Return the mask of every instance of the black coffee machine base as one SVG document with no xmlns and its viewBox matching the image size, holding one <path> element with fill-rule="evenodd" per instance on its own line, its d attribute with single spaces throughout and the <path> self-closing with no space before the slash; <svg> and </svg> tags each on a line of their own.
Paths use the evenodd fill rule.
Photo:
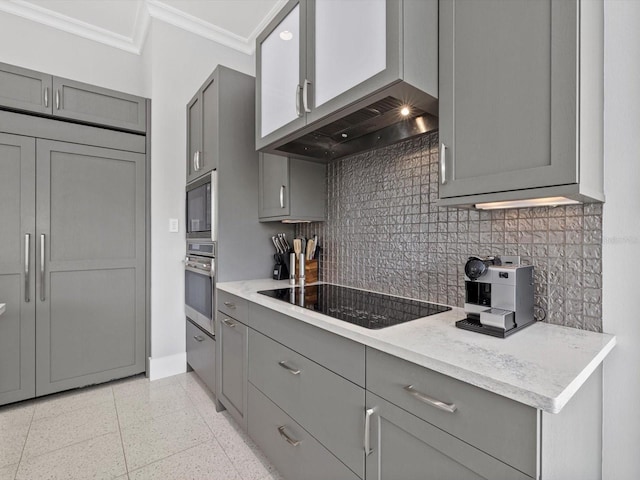
<svg viewBox="0 0 640 480">
<path fill-rule="evenodd" d="M 481 324 L 478 320 L 466 318 L 456 322 L 456 327 L 467 330 L 488 335 L 499 338 L 505 338 L 531 325 L 536 322 L 527 323 L 521 326 L 517 326 L 507 331 L 501 329 L 489 327 Z"/>
</svg>

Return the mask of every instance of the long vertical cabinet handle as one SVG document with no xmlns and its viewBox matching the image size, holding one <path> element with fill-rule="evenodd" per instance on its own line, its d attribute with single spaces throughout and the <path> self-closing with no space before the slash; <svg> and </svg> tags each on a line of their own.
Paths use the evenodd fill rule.
<svg viewBox="0 0 640 480">
<path fill-rule="evenodd" d="M 25 279 L 24 283 L 25 293 L 24 299 L 26 303 L 30 302 L 30 241 L 31 235 L 27 233 L 25 236 L 25 240 L 24 247 L 25 251 L 24 262 L 24 271 Z"/>
<path fill-rule="evenodd" d="M 44 302 L 46 298 L 45 295 L 45 238 L 45 234 L 41 234 L 40 237 L 40 300 Z"/>
<path fill-rule="evenodd" d="M 446 170 L 446 149 L 447 149 L 446 145 L 443 143 L 441 144 L 440 157 L 440 168 L 441 184 L 443 185 L 447 183 Z"/>
<path fill-rule="evenodd" d="M 285 208 L 284 201 L 284 199 L 285 185 L 281 185 L 280 190 L 279 198 L 280 202 L 280 206 L 283 210 Z"/>
<path fill-rule="evenodd" d="M 61 99 L 60 90 L 56 90 L 55 97 L 55 101 L 56 109 L 59 110 L 60 108 Z"/>
<path fill-rule="evenodd" d="M 297 117 L 301 117 L 302 115 L 300 101 L 300 99 L 302 91 L 302 86 L 298 84 L 296 87 L 296 98 L 295 96 L 296 113 Z"/>
<path fill-rule="evenodd" d="M 44 92 L 44 106 L 47 107 L 48 107 L 49 103 L 49 88 L 47 87 L 45 87 Z"/>
<path fill-rule="evenodd" d="M 310 84 L 311 86 L 311 82 L 306 79 L 305 78 L 303 85 L 303 104 L 304 110 L 306 113 L 310 113 L 311 111 L 308 104 L 308 88 Z"/>
<path fill-rule="evenodd" d="M 364 443 L 364 447 L 365 455 L 368 456 L 372 453 L 370 435 L 371 437 L 371 418 L 375 412 L 375 408 L 371 408 L 366 410 L 365 415 Z"/>
</svg>

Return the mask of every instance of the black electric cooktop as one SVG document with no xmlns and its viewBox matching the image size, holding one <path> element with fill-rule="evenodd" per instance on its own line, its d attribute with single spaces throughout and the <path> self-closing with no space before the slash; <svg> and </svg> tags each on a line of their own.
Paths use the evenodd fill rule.
<svg viewBox="0 0 640 480">
<path fill-rule="evenodd" d="M 409 299 L 361 290 L 330 284 L 315 284 L 304 288 L 294 287 L 260 291 L 258 293 L 295 305 L 330 316 L 334 318 L 370 329 L 379 329 L 451 310 L 450 307 Z"/>
</svg>

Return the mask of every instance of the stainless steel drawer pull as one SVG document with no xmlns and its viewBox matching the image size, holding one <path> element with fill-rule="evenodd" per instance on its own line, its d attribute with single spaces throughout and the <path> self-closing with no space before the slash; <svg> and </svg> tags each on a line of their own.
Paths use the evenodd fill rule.
<svg viewBox="0 0 640 480">
<path fill-rule="evenodd" d="M 454 413 L 457 409 L 456 404 L 449 404 L 442 402 L 416 390 L 415 390 L 413 385 L 409 385 L 404 387 L 405 392 L 406 391 L 417 399 L 429 405 L 449 413 Z"/>
<path fill-rule="evenodd" d="M 47 107 L 48 107 L 49 101 L 49 88 L 47 87 L 45 87 L 44 92 L 44 106 Z"/>
<path fill-rule="evenodd" d="M 311 82 L 306 79 L 304 80 L 303 89 L 303 107 L 305 112 L 308 113 L 312 111 L 309 107 L 308 102 L 308 88 L 310 84 L 311 86 Z"/>
<path fill-rule="evenodd" d="M 286 426 L 280 426 L 279 428 L 278 426 L 278 431 L 283 438 L 290 444 L 295 447 L 297 447 L 300 443 L 300 441 L 296 440 L 295 440 L 288 435 L 287 434 L 284 430 Z"/>
<path fill-rule="evenodd" d="M 281 185 L 279 197 L 280 203 L 280 207 L 284 209 L 285 208 L 284 201 L 284 197 L 285 185 Z"/>
<path fill-rule="evenodd" d="M 45 250 L 46 252 L 45 243 L 45 238 L 46 240 L 45 234 L 41 234 L 40 237 L 40 300 L 44 302 L 46 298 L 45 295 Z"/>
<path fill-rule="evenodd" d="M 235 304 L 231 302 L 225 301 L 224 304 L 227 307 L 231 309 L 235 309 L 236 307 L 236 305 Z"/>
<path fill-rule="evenodd" d="M 375 408 L 370 408 L 365 411 L 365 419 L 364 442 L 364 447 L 365 455 L 368 456 L 374 451 L 371 449 L 370 440 L 371 433 L 370 428 L 371 422 L 371 418 L 375 412 Z"/>
<path fill-rule="evenodd" d="M 298 84 L 296 88 L 296 103 L 295 101 L 296 109 L 296 113 L 297 117 L 301 117 L 302 113 L 300 107 L 300 98 L 302 91 L 302 86 Z"/>
<path fill-rule="evenodd" d="M 200 342 L 204 341 L 204 337 L 199 335 L 197 335 L 193 337 L 196 341 Z"/>
<path fill-rule="evenodd" d="M 301 372 L 301 370 L 293 368 L 286 364 L 286 361 L 281 361 L 277 363 L 283 368 L 288 371 L 292 374 L 295 375 L 299 375 Z"/>
<path fill-rule="evenodd" d="M 56 109 L 59 110 L 60 108 L 61 99 L 60 90 L 56 90 L 55 97 L 55 101 Z"/>
<path fill-rule="evenodd" d="M 235 328 L 237 324 L 228 319 L 224 319 L 222 320 L 224 324 L 232 328 Z"/>
<path fill-rule="evenodd" d="M 25 234 L 25 242 L 24 247 L 25 251 L 24 264 L 24 275 L 25 277 L 24 282 L 25 294 L 24 299 L 26 303 L 30 302 L 30 238 L 30 234 Z"/>
<path fill-rule="evenodd" d="M 443 143 L 441 144 L 440 157 L 440 170 L 441 184 L 443 185 L 447 183 L 446 170 L 446 149 L 447 149 L 446 145 Z"/>
</svg>

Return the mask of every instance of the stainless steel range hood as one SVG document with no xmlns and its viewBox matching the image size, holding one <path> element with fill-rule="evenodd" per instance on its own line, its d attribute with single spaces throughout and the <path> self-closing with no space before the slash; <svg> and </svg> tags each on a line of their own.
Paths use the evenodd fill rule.
<svg viewBox="0 0 640 480">
<path fill-rule="evenodd" d="M 437 99 L 401 81 L 319 121 L 309 125 L 265 149 L 269 153 L 292 156 L 317 161 L 328 161 L 361 152 L 393 144 L 434 130 L 438 128 L 437 110 L 438 106 Z M 409 113 L 404 117 L 401 112 L 404 107 L 408 107 Z"/>
</svg>

